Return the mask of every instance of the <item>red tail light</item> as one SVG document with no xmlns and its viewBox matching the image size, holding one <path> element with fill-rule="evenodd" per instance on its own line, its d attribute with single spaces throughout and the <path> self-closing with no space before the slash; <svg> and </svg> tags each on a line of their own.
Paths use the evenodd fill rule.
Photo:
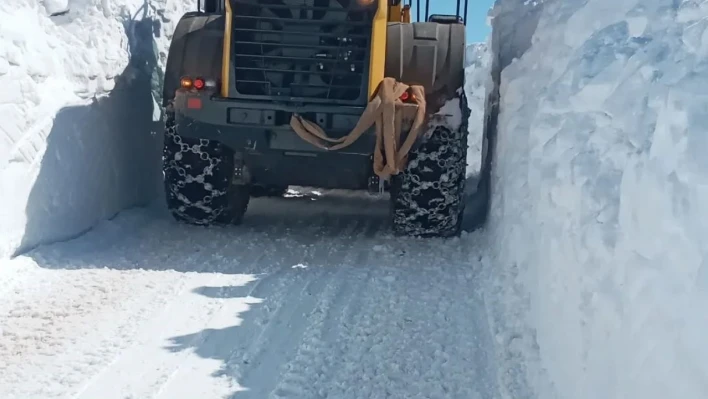
<svg viewBox="0 0 708 399">
<path fill-rule="evenodd" d="M 215 79 L 205 78 L 200 77 L 194 78 L 187 76 L 183 76 L 180 81 L 180 88 L 184 90 L 191 91 L 197 91 L 208 90 L 210 91 L 219 89 L 219 84 Z"/>
</svg>

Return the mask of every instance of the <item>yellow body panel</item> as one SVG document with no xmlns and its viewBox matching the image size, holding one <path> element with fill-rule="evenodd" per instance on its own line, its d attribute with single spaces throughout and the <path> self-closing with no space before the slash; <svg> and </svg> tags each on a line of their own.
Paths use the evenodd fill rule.
<svg viewBox="0 0 708 399">
<path fill-rule="evenodd" d="M 388 2 L 384 0 L 379 0 L 377 11 L 374 18 L 372 31 L 369 76 L 369 88 L 368 92 L 370 100 L 373 97 L 374 93 L 383 79 L 384 73 L 386 52 L 388 17 Z"/>
<path fill-rule="evenodd" d="M 227 0 L 225 3 L 226 10 L 225 11 L 225 27 L 223 45 L 222 60 L 221 83 L 221 97 L 228 97 L 229 95 L 230 60 L 232 25 L 232 14 L 231 1 Z"/>
</svg>

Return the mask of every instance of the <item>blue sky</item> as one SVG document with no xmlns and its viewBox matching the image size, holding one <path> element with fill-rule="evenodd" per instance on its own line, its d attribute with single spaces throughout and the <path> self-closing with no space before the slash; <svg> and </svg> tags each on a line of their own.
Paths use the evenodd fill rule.
<svg viewBox="0 0 708 399">
<path fill-rule="evenodd" d="M 486 25 L 487 12 L 494 2 L 494 0 L 468 0 L 467 39 L 468 43 L 485 41 L 489 33 L 490 28 Z M 456 10 L 456 0 L 428 0 L 430 3 L 430 10 L 431 14 L 435 13 L 442 14 L 455 14 Z M 412 19 L 416 21 L 416 0 L 413 0 Z M 424 5 L 426 0 L 421 0 L 421 18 L 424 18 Z M 464 0 L 461 0 L 461 14 L 463 13 L 464 5 Z"/>
</svg>

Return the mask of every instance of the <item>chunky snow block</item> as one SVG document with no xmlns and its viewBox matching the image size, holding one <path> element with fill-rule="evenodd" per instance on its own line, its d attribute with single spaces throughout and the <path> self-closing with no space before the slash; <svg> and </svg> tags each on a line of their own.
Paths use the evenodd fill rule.
<svg viewBox="0 0 708 399">
<path fill-rule="evenodd" d="M 462 89 L 464 78 L 465 29 L 460 18 L 437 18 L 433 21 L 410 23 L 410 11 L 397 1 L 324 0 L 313 6 L 280 2 L 265 4 L 256 0 L 208 1 L 206 11 L 186 14 L 178 25 L 171 46 L 165 76 L 164 106 L 168 107 L 164 159 L 166 196 L 169 208 L 179 220 L 200 225 L 241 222 L 250 196 L 281 195 L 289 185 L 336 189 L 391 191 L 393 229 L 407 235 L 450 236 L 458 234 L 463 205 L 466 142 L 465 123 L 448 123 L 466 115 L 466 103 Z M 458 104 L 453 115 L 443 116 L 452 103 Z"/>
</svg>

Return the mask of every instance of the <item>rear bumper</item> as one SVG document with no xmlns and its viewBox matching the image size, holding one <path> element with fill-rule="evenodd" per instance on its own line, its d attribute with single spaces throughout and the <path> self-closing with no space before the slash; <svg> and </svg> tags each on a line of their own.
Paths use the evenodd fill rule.
<svg viewBox="0 0 708 399">
<path fill-rule="evenodd" d="M 245 181 L 278 186 L 297 185 L 336 189 L 368 189 L 373 175 L 372 156 L 375 146 L 375 126 L 349 147 L 331 152 L 316 147 L 300 138 L 289 125 L 291 115 L 295 111 L 322 126 L 331 137 L 339 137 L 347 134 L 354 128 L 365 107 L 321 106 L 291 107 L 267 101 L 226 100 L 213 97 L 206 93 L 178 92 L 174 100 L 175 118 L 179 134 L 186 137 L 216 140 L 231 148 L 240 155 L 247 172 L 243 173 Z"/>
<path fill-rule="evenodd" d="M 247 101 L 216 98 L 207 93 L 184 92 L 178 91 L 174 103 L 176 122 L 181 136 L 216 140 L 240 152 L 263 153 L 270 151 L 287 152 L 321 153 L 326 151 L 307 143 L 298 136 L 289 125 L 291 115 L 295 111 L 321 126 L 331 137 L 340 137 L 346 135 L 353 129 L 366 107 L 316 105 L 292 106 L 265 101 Z M 345 149 L 337 150 L 337 154 L 351 154 L 371 156 L 375 145 L 375 129 L 373 125 L 361 138 Z"/>
</svg>

